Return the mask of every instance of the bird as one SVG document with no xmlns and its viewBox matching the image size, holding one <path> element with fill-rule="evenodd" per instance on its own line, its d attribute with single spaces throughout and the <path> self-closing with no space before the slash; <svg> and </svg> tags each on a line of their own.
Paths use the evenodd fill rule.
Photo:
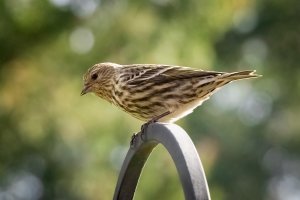
<svg viewBox="0 0 300 200">
<path fill-rule="evenodd" d="M 105 100 L 118 107 L 132 116 L 149 124 L 153 122 L 173 123 L 191 113 L 197 107 L 210 98 L 210 96 L 223 86 L 233 81 L 244 79 L 261 77 L 254 70 L 248 70 L 233 72 L 229 72 L 208 71 L 182 66 L 159 64 L 134 64 L 124 65 L 108 62 L 96 64 L 89 68 L 83 77 L 84 85 L 81 94 L 93 93 Z"/>
</svg>

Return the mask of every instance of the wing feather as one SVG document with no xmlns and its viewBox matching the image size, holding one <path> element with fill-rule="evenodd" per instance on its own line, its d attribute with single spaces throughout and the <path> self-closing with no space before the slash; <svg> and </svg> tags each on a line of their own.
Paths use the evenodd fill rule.
<svg viewBox="0 0 300 200">
<path fill-rule="evenodd" d="M 135 65 L 126 65 L 122 68 L 123 72 L 124 80 L 126 80 L 128 85 L 136 85 L 150 83 L 165 83 L 180 79 L 199 78 L 204 79 L 213 77 L 219 75 L 224 74 L 223 72 L 207 71 L 199 70 L 186 67 L 167 65 L 156 65 L 152 64 L 144 65 L 137 64 Z"/>
</svg>

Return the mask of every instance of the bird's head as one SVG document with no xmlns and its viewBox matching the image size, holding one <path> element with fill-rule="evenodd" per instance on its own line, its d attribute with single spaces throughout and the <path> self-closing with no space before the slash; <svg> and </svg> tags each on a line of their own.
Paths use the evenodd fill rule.
<svg viewBox="0 0 300 200">
<path fill-rule="evenodd" d="M 101 97 L 106 94 L 108 90 L 112 89 L 112 85 L 114 80 L 115 74 L 115 69 L 120 66 L 120 65 L 113 63 L 100 63 L 96 64 L 87 70 L 83 78 L 84 84 L 83 88 L 81 92 L 81 95 L 92 92 L 96 94 Z"/>
</svg>

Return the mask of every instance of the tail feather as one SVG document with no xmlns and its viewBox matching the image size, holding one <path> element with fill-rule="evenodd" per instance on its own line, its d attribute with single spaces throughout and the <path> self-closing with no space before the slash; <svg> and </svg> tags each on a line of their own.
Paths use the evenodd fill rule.
<svg viewBox="0 0 300 200">
<path fill-rule="evenodd" d="M 223 78 L 225 79 L 229 79 L 231 81 L 242 79 L 253 78 L 261 77 L 262 75 L 255 74 L 256 70 L 246 70 L 244 71 L 236 72 L 225 74 L 224 74 Z"/>
</svg>

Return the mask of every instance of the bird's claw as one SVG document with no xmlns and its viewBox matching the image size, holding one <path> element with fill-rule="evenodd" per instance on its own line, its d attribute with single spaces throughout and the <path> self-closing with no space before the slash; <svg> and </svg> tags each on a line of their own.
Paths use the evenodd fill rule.
<svg viewBox="0 0 300 200">
<path fill-rule="evenodd" d="M 136 136 L 137 138 L 138 133 L 133 133 L 133 135 L 131 137 L 130 143 L 130 147 L 134 147 L 135 142 L 136 140 Z"/>
<path fill-rule="evenodd" d="M 141 138 L 144 142 L 146 139 L 146 132 L 149 125 L 156 122 L 161 118 L 171 113 L 168 111 L 158 116 L 153 118 L 147 122 L 142 125 L 141 128 L 140 135 L 141 133 Z M 131 138 L 130 145 L 132 147 L 134 147 L 136 139 L 138 139 L 135 137 L 137 137 L 139 133 L 134 133 Z"/>
<path fill-rule="evenodd" d="M 158 121 L 154 119 L 151 120 L 145 123 L 141 126 L 141 138 L 144 142 L 146 138 L 146 132 L 149 125 Z"/>
</svg>

